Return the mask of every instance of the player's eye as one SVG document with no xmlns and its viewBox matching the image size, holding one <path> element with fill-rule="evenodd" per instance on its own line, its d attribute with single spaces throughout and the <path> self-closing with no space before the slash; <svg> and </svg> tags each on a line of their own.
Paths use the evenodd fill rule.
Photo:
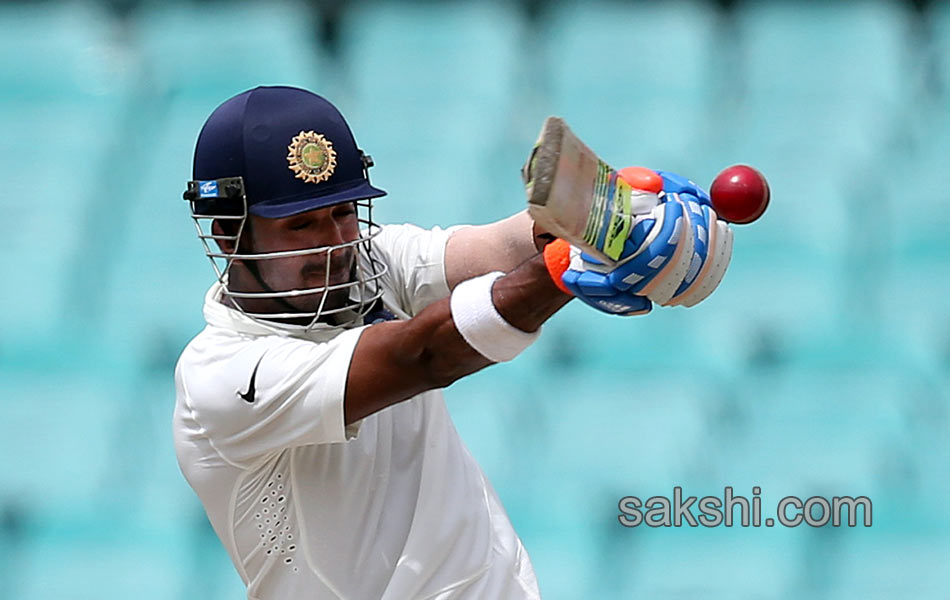
<svg viewBox="0 0 950 600">
<path fill-rule="evenodd" d="M 294 231 L 298 231 L 306 229 L 310 226 L 312 220 L 308 219 L 301 219 L 303 220 L 294 221 L 289 225 L 289 229 Z"/>
</svg>

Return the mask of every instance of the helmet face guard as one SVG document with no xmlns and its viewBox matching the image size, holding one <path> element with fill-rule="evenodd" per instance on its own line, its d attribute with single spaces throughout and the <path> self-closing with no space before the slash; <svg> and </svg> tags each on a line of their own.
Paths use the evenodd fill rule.
<svg viewBox="0 0 950 600">
<path fill-rule="evenodd" d="M 274 322 L 286 321 L 292 324 L 303 325 L 305 330 L 312 330 L 321 325 L 339 327 L 359 325 L 383 295 L 380 280 L 388 268 L 375 257 L 372 241 L 381 231 L 372 219 L 372 199 L 355 200 L 361 235 L 355 240 L 341 244 L 267 253 L 241 253 L 241 239 L 247 230 L 249 212 L 244 183 L 240 176 L 219 179 L 189 181 L 183 198 L 189 202 L 197 234 L 211 263 L 224 295 L 230 299 L 233 306 L 252 319 Z M 286 289 L 274 289 L 263 279 L 257 262 L 310 255 L 322 255 L 324 281 L 317 287 Z M 233 290 L 228 279 L 235 262 L 241 262 L 265 291 Z M 344 268 L 351 274 L 347 282 L 332 283 L 333 260 L 349 262 Z M 236 223 L 234 234 L 213 233 L 214 221 Z M 251 308 L 264 300 L 281 306 L 283 311 L 263 312 Z M 294 305 L 294 299 L 312 297 L 317 303 L 316 307 L 300 308 Z"/>
</svg>

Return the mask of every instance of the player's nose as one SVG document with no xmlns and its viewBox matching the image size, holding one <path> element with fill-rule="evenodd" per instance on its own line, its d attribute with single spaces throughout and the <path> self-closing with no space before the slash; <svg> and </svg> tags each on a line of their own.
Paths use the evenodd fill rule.
<svg viewBox="0 0 950 600">
<path fill-rule="evenodd" d="M 343 225 L 338 220 L 331 217 L 326 219 L 322 220 L 317 234 L 319 237 L 319 246 L 332 246 L 344 244 L 349 241 L 346 238 Z"/>
</svg>

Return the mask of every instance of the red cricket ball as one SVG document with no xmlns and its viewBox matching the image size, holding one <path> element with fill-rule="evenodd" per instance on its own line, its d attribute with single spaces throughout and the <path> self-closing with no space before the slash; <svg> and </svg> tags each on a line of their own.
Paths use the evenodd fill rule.
<svg viewBox="0 0 950 600">
<path fill-rule="evenodd" d="M 734 165 L 725 169 L 716 176 L 710 188 L 711 203 L 718 216 L 731 223 L 738 224 L 746 224 L 757 220 L 764 212 L 769 204 L 770 190 L 766 179 L 758 170 L 746 165 Z"/>
</svg>

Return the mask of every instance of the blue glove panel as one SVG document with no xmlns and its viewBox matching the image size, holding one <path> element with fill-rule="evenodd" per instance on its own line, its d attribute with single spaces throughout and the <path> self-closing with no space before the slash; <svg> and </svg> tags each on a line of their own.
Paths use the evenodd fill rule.
<svg viewBox="0 0 950 600">
<path fill-rule="evenodd" d="M 628 316 L 648 313 L 652 308 L 652 302 L 645 297 L 637 296 L 627 292 L 619 292 L 607 283 L 604 274 L 588 271 L 582 272 L 567 270 L 562 277 L 562 281 L 575 296 L 585 303 L 602 312 L 610 314 Z M 594 278 L 587 279 L 584 286 L 578 285 L 578 280 L 587 275 L 594 276 L 599 280 L 600 285 L 590 285 L 589 281 Z M 588 291 L 597 292 L 591 295 Z"/>
<path fill-rule="evenodd" d="M 694 253 L 687 273 L 683 281 L 674 293 L 673 300 L 685 291 L 695 280 L 706 261 L 709 241 L 709 225 L 712 217 L 710 205 L 699 205 L 701 213 L 697 215 L 689 201 L 697 201 L 693 196 L 684 194 L 680 198 L 685 201 L 690 208 L 693 227 L 694 243 Z"/>
<path fill-rule="evenodd" d="M 690 232 L 692 237 L 693 251 L 685 277 L 677 287 L 673 299 L 688 289 L 701 271 L 706 259 L 709 243 L 709 228 L 712 217 L 710 200 L 707 192 L 688 179 L 675 173 L 656 171 L 663 180 L 663 191 L 660 195 L 661 210 L 648 215 L 641 215 L 625 242 L 620 264 L 612 269 L 588 254 L 580 254 L 581 262 L 563 273 L 562 280 L 571 292 L 587 304 L 603 312 L 620 315 L 643 314 L 651 311 L 653 303 L 649 298 L 639 295 L 671 261 L 685 232 Z M 652 233 L 653 237 L 648 245 L 644 246 Z M 683 228 L 688 224 L 692 231 Z"/>
<path fill-rule="evenodd" d="M 695 280 L 706 261 L 709 239 L 709 227 L 712 220 L 710 198 L 708 192 L 700 187 L 690 180 L 678 174 L 662 171 L 657 171 L 663 180 L 663 185 L 664 194 L 668 196 L 676 195 L 688 208 L 693 226 L 694 252 L 687 275 L 674 294 L 673 299 L 683 293 Z"/>
<path fill-rule="evenodd" d="M 630 316 L 646 314 L 652 310 L 652 302 L 647 298 L 626 293 L 619 293 L 612 298 L 598 298 L 586 299 L 582 298 L 582 300 L 601 311 L 621 316 Z"/>
<path fill-rule="evenodd" d="M 642 252 L 626 262 L 616 267 L 608 276 L 609 283 L 618 290 L 636 293 L 645 287 L 659 271 L 665 267 L 676 249 L 682 230 L 683 205 L 678 202 L 667 202 L 665 206 L 662 228 L 656 237 Z M 654 222 L 653 220 L 646 220 L 642 223 L 647 225 L 645 234 L 639 226 L 633 229 L 631 240 L 638 249 L 642 245 Z M 639 239 L 635 238 L 636 235 L 640 235 Z"/>
<path fill-rule="evenodd" d="M 687 194 L 691 196 L 702 204 L 711 206 L 708 193 L 690 180 L 680 175 L 669 172 L 656 170 L 663 180 L 663 191 L 667 194 Z"/>
<path fill-rule="evenodd" d="M 591 271 L 586 271 L 580 272 L 567 270 L 562 277 L 562 281 L 577 295 L 583 297 L 589 296 L 594 297 L 610 297 L 616 294 L 617 290 L 612 287 L 602 273 Z"/>
</svg>

